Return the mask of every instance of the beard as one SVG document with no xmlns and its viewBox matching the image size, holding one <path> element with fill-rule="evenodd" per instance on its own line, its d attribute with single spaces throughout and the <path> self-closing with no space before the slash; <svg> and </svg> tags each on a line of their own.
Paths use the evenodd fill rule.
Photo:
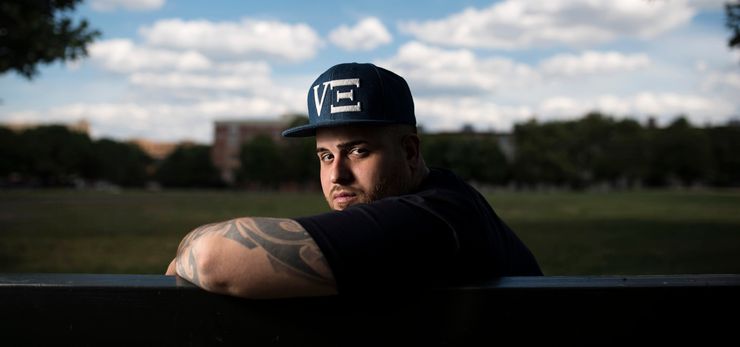
<svg viewBox="0 0 740 347">
<path fill-rule="evenodd" d="M 327 202 L 331 209 L 338 210 L 342 210 L 350 206 L 358 204 L 370 203 L 387 197 L 398 196 L 409 193 L 410 180 L 402 175 L 392 175 L 383 177 L 366 192 L 366 191 L 348 186 L 334 185 L 326 198 Z M 355 195 L 355 199 L 346 203 L 335 203 L 332 198 L 334 193 L 338 191 L 344 191 Z"/>
</svg>

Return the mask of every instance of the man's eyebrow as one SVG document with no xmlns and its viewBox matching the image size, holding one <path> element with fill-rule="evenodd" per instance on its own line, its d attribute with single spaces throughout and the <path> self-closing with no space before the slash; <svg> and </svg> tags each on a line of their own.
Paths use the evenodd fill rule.
<svg viewBox="0 0 740 347">
<path fill-rule="evenodd" d="M 365 140 L 353 140 L 355 141 L 350 141 L 338 144 L 336 147 L 343 150 L 349 148 L 362 144 L 369 144 L 369 141 Z M 319 153 L 325 151 L 329 150 L 323 147 L 317 147 L 316 152 Z"/>
<path fill-rule="evenodd" d="M 353 140 L 355 141 L 351 141 L 339 144 L 340 145 L 337 145 L 338 148 L 343 149 L 354 147 L 354 146 L 362 144 L 366 144 L 370 143 L 366 140 Z"/>
</svg>

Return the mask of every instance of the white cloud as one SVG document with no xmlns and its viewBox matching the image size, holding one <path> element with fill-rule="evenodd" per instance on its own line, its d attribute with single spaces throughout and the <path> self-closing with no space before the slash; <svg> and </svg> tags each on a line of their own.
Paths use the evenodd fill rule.
<svg viewBox="0 0 740 347">
<path fill-rule="evenodd" d="M 268 89 L 273 89 L 270 73 L 270 67 L 265 62 L 243 62 L 239 63 L 224 63 L 215 66 L 211 69 L 193 72 L 187 71 L 149 72 L 134 72 L 129 77 L 129 81 L 132 85 L 156 89 L 160 88 L 177 89 L 192 89 L 221 91 L 258 92 Z"/>
<path fill-rule="evenodd" d="M 312 58 L 323 44 L 317 33 L 309 26 L 305 24 L 288 24 L 276 21 L 264 21 L 245 18 L 238 22 L 214 22 L 206 20 L 197 20 L 187 21 L 179 19 L 171 19 L 159 20 L 151 26 L 140 29 L 140 34 L 144 37 L 147 44 L 151 46 L 185 50 L 194 50 L 210 56 L 222 56 L 255 59 L 281 59 L 287 61 L 297 62 Z"/>
<path fill-rule="evenodd" d="M 608 52 L 587 51 L 577 55 L 563 54 L 546 59 L 536 66 L 519 63 L 510 59 L 496 56 L 484 58 L 479 57 L 469 49 L 444 49 L 417 42 L 410 42 L 400 47 L 395 56 L 376 62 L 381 66 L 385 67 L 405 77 L 415 92 L 456 93 L 500 93 L 514 90 L 529 91 L 533 88 L 543 88 L 547 86 L 544 82 L 565 81 L 569 78 L 587 75 L 593 76 L 598 84 L 600 78 L 620 72 L 627 72 L 648 68 L 651 64 L 650 58 L 644 54 L 624 54 L 612 51 Z"/>
<path fill-rule="evenodd" d="M 506 131 L 510 130 L 513 124 L 531 118 L 533 113 L 529 106 L 502 106 L 490 100 L 476 97 L 445 98 L 433 97 L 415 97 L 415 111 L 417 118 L 417 122 L 429 131 L 452 131 L 459 130 L 462 124 L 469 124 L 478 130 L 487 130 Z"/>
<path fill-rule="evenodd" d="M 144 95 L 147 100 L 171 95 L 173 91 L 178 95 L 199 99 L 213 96 L 210 94 L 199 95 L 183 92 L 188 90 L 229 92 L 250 93 L 270 91 L 274 92 L 275 88 L 272 83 L 270 66 L 266 62 L 254 61 L 226 62 L 214 62 L 196 51 L 184 51 L 138 46 L 129 40 L 119 39 L 103 41 L 94 44 L 90 49 L 92 60 L 110 71 L 127 74 L 129 83 L 136 88 L 147 88 L 147 90 L 138 92 Z"/>
<path fill-rule="evenodd" d="M 643 92 L 635 96 L 633 100 L 633 104 L 636 111 L 645 114 L 655 114 L 667 116 L 671 116 L 681 114 L 686 114 L 691 119 L 695 121 L 699 124 L 706 122 L 716 122 L 725 119 L 734 112 L 734 106 L 722 100 L 700 96 L 671 93 L 659 93 Z"/>
<path fill-rule="evenodd" d="M 593 109 L 596 107 L 579 99 L 561 96 L 557 96 L 555 97 L 551 97 L 541 102 L 537 112 L 539 116 L 549 120 L 549 118 L 560 119 L 566 118 L 571 119 L 576 118 L 588 111 Z"/>
<path fill-rule="evenodd" d="M 9 121 L 38 122 L 73 122 L 83 118 L 90 122 L 94 137 L 111 137 L 119 139 L 128 139 L 138 137 L 169 141 L 176 141 L 184 139 L 190 139 L 205 143 L 211 143 L 213 122 L 218 119 L 230 118 L 249 119 L 261 119 L 276 118 L 283 114 L 295 112 L 287 103 L 282 103 L 271 98 L 259 97 L 232 97 L 213 100 L 182 104 L 129 102 L 115 103 L 77 103 L 60 106 L 38 111 L 11 112 L 5 120 Z"/>
<path fill-rule="evenodd" d="M 696 11 L 684 0 L 662 1 L 628 0 L 556 0 L 546 1 L 524 0 L 505 0 L 483 9 L 469 8 L 443 19 L 420 22 L 410 21 L 401 23 L 400 29 L 422 41 L 441 45 L 474 48 L 519 49 L 536 46 L 546 46 L 561 44 L 580 47 L 588 44 L 601 43 L 623 37 L 651 38 L 688 22 Z"/>
<path fill-rule="evenodd" d="M 91 0 L 91 6 L 94 10 L 104 12 L 114 11 L 119 8 L 127 10 L 142 11 L 147 11 L 159 9 L 164 5 L 166 0 Z"/>
<path fill-rule="evenodd" d="M 90 53 L 93 62 L 108 70 L 126 75 L 129 88 L 120 97 L 121 102 L 79 103 L 69 104 L 37 111 L 12 113 L 10 117 L 45 120 L 70 121 L 82 118 L 90 120 L 95 136 L 112 136 L 117 138 L 142 137 L 164 140 L 188 138 L 203 142 L 210 142 L 212 135 L 211 130 L 213 121 L 226 118 L 274 118 L 286 113 L 302 112 L 305 108 L 305 90 L 274 83 L 269 63 L 244 56 L 223 56 L 215 54 L 206 47 L 182 45 L 158 46 L 156 38 L 149 44 L 139 45 L 128 39 L 116 39 L 98 42 L 91 46 Z M 269 40 L 269 34 L 262 39 Z"/>
<path fill-rule="evenodd" d="M 619 53 L 614 45 L 580 48 L 589 43 L 628 37 L 651 37 L 688 21 L 695 6 L 716 8 L 717 3 L 705 0 L 643 1 L 534 1 L 504 0 L 484 9 L 470 9 L 441 20 L 404 24 L 404 28 L 419 28 L 418 39 L 402 44 L 394 55 L 375 62 L 405 77 L 413 89 L 418 120 L 429 130 L 457 130 L 465 122 L 480 130 L 493 129 L 503 131 L 536 115 L 541 120 L 578 118 L 593 109 L 619 117 L 633 117 L 642 121 L 653 115 L 664 125 L 679 114 L 686 114 L 694 124 L 723 123 L 740 111 L 737 96 L 740 91 L 740 73 L 736 73 L 740 50 L 727 55 L 725 35 L 699 31 L 694 35 L 666 35 L 644 46 L 645 53 Z M 292 112 L 305 112 L 305 90 L 317 71 L 292 73 L 305 66 L 298 64 L 273 76 L 272 62 L 301 62 L 314 58 L 323 44 L 314 30 L 303 24 L 248 19 L 226 22 L 169 19 L 155 22 L 139 30 L 141 37 L 100 41 L 90 46 L 91 62 L 116 73 L 114 90 L 100 95 L 84 95 L 38 105 L 60 105 L 55 107 L 8 105 L 0 118 L 42 122 L 90 119 L 95 136 L 142 137 L 164 140 L 192 139 L 211 142 L 213 120 L 228 118 L 269 118 Z M 328 40 L 347 50 L 373 49 L 382 43 L 380 30 L 368 29 L 371 18 L 332 31 Z M 522 48 L 547 45 L 575 45 L 578 49 L 535 50 L 509 56 L 473 50 L 479 48 Z M 344 37 L 358 46 L 340 46 L 335 37 Z M 572 52 L 542 58 L 542 52 Z M 88 86 L 101 82 L 80 80 L 80 85 Z M 307 64 L 312 66 L 326 55 L 322 54 Z M 6 76 L 7 89 L 17 88 Z M 510 56 L 528 58 L 526 64 Z M 632 47 L 634 41 L 618 41 Z M 660 7 L 660 16 L 650 9 Z M 81 99 L 100 102 L 80 103 Z"/>
<path fill-rule="evenodd" d="M 170 50 L 137 46 L 131 41 L 127 39 L 114 39 L 94 43 L 89 49 L 92 60 L 97 62 L 107 69 L 112 71 L 124 73 L 145 70 L 159 70 L 168 69 L 183 70 L 187 71 L 209 69 L 212 65 L 211 61 L 197 51 L 189 50 L 182 52 Z"/>
<path fill-rule="evenodd" d="M 366 51 L 371 50 L 381 45 L 390 43 L 393 40 L 391 35 L 379 19 L 374 17 L 370 17 L 362 20 L 353 27 L 349 27 L 345 25 L 339 27 L 330 32 L 329 39 L 332 43 L 348 51 Z"/>
<path fill-rule="evenodd" d="M 538 73 L 526 65 L 517 63 L 511 60 L 503 58 L 495 58 L 479 59 L 473 52 L 464 49 L 454 50 L 446 50 L 416 42 L 411 42 L 402 46 L 394 57 L 377 62 L 378 64 L 395 72 L 407 79 L 414 89 L 427 89 L 445 91 L 494 91 L 504 87 L 525 86 L 535 82 L 539 79 Z"/>
<path fill-rule="evenodd" d="M 611 95 L 604 95 L 590 99 L 558 96 L 548 98 L 540 103 L 537 109 L 537 114 L 544 119 L 568 119 L 577 118 L 590 111 L 600 111 L 607 114 L 623 117 L 630 116 L 644 121 L 649 117 L 656 117 L 660 124 L 666 124 L 679 115 L 684 115 L 695 124 L 700 125 L 709 124 L 720 124 L 726 122 L 735 110 L 735 105 L 723 99 L 697 95 L 666 92 L 641 92 L 630 96 L 622 97 Z"/>
<path fill-rule="evenodd" d="M 193 89 L 231 90 L 235 91 L 244 90 L 254 87 L 254 83 L 252 79 L 247 76 L 229 75 L 217 75 L 217 76 L 202 74 L 176 73 L 135 73 L 130 76 L 129 80 L 133 86 L 143 86 L 153 88 Z"/>
<path fill-rule="evenodd" d="M 740 95 L 740 72 L 734 71 L 723 71 L 725 72 L 712 71 L 706 75 L 702 84 L 702 89 L 706 91 L 723 92 L 729 92 L 735 95 Z"/>
<path fill-rule="evenodd" d="M 635 54 L 627 55 L 617 52 L 606 52 L 586 51 L 579 55 L 565 54 L 556 55 L 541 62 L 539 67 L 542 73 L 549 76 L 574 76 L 588 74 L 596 74 L 636 70 L 650 66 L 650 60 L 648 56 L 644 54 Z"/>
</svg>

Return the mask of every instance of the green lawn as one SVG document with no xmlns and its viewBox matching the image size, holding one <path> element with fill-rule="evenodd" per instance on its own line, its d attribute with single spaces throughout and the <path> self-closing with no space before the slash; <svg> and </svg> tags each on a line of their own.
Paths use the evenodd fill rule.
<svg viewBox="0 0 740 347">
<path fill-rule="evenodd" d="M 499 214 L 531 248 L 547 275 L 638 274 L 740 273 L 740 191 L 642 191 L 611 193 L 524 193 L 498 192 L 487 195 Z M 313 214 L 327 210 L 320 194 L 300 193 L 255 193 L 220 191 L 169 191 L 161 192 L 125 191 L 117 193 L 54 190 L 50 191 L 0 191 L 0 272 L 162 273 L 171 259 L 182 236 L 198 225 L 243 216 L 265 216 L 288 217 Z"/>
</svg>

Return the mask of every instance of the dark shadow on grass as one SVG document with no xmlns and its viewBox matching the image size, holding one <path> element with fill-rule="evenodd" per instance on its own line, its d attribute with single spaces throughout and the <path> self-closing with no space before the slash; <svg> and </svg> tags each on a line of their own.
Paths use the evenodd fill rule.
<svg viewBox="0 0 740 347">
<path fill-rule="evenodd" d="M 0 269 L 5 270 L 11 270 L 17 266 L 19 266 L 18 265 L 20 261 L 18 257 L 13 256 L 0 253 Z"/>
</svg>

